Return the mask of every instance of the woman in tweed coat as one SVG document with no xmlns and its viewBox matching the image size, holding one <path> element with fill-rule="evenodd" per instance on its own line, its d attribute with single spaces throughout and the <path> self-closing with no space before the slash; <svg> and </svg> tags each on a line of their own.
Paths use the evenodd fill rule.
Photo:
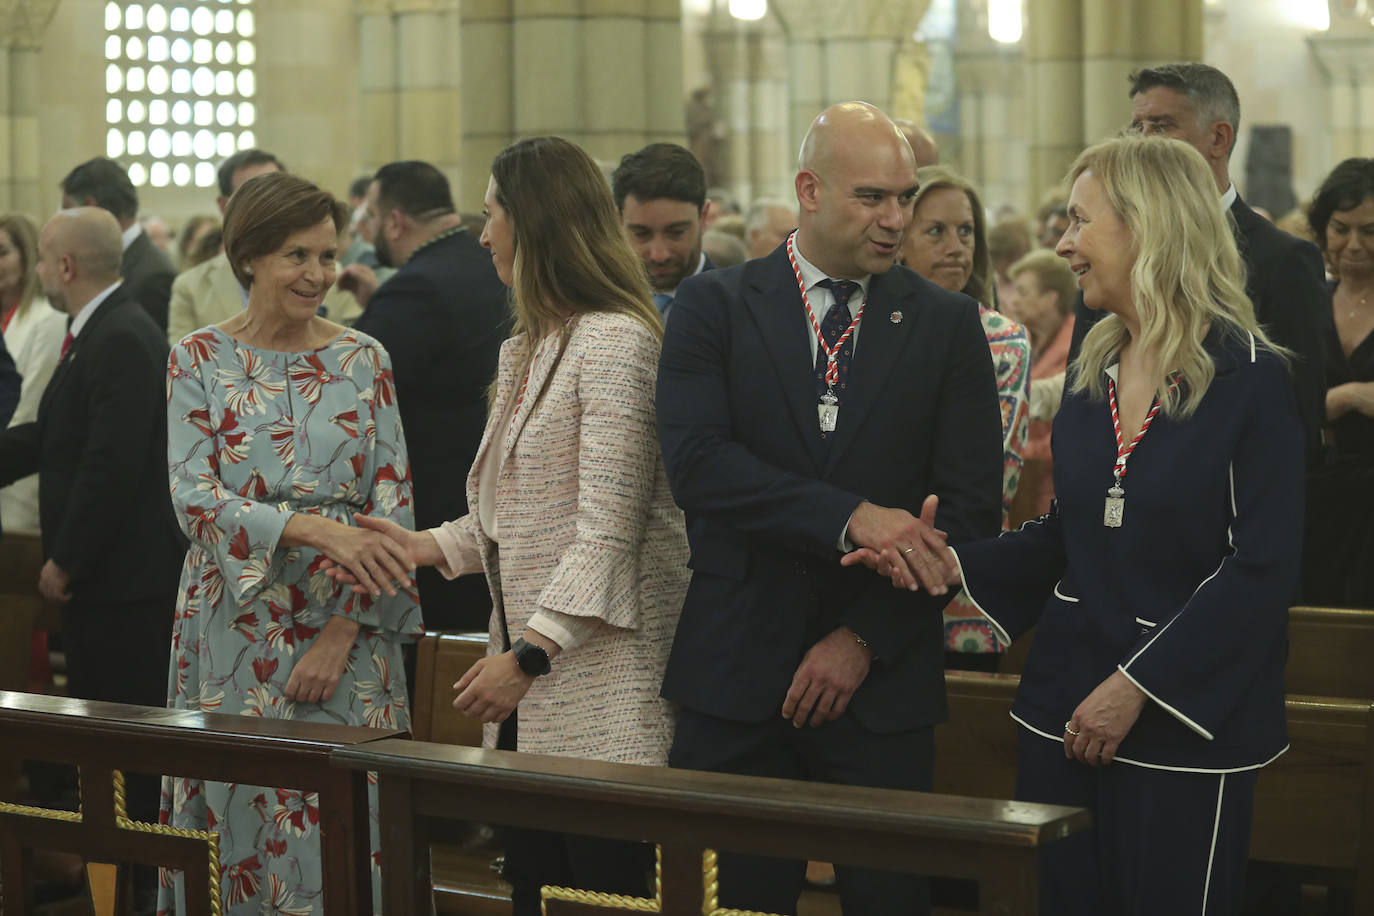
<svg viewBox="0 0 1374 916">
<path fill-rule="evenodd" d="M 514 291 L 515 333 L 502 347 L 486 432 L 467 480 L 469 515 L 418 534 L 384 523 L 374 525 L 403 541 L 416 565 L 433 564 L 448 577 L 484 570 L 494 600 L 488 655 L 459 679 L 454 707 L 488 724 L 485 744 L 525 752 L 648 765 L 665 765 L 673 728 L 673 710 L 658 694 L 688 579 L 685 523 L 669 492 L 656 435 L 654 393 L 662 326 L 639 260 L 624 241 L 606 181 L 585 151 L 557 137 L 518 142 L 497 155 L 485 201 L 487 223 L 482 235 L 500 277 Z M 539 884 L 567 884 L 585 889 L 643 895 L 652 852 L 641 845 L 519 831 L 507 841 L 506 876 L 514 886 L 515 913 L 539 913 Z"/>
</svg>

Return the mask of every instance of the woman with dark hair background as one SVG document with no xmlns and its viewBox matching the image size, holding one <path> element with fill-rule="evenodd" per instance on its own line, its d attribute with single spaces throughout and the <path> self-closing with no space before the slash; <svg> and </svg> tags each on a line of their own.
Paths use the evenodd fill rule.
<svg viewBox="0 0 1374 916">
<path fill-rule="evenodd" d="M 1302 600 L 1312 604 L 1374 607 L 1374 497 L 1374 348 L 1374 158 L 1349 158 L 1337 165 L 1320 187 L 1308 212 L 1308 221 L 1332 277 L 1332 306 L 1325 329 L 1327 451 L 1323 465 L 1309 475 Z"/>
</svg>

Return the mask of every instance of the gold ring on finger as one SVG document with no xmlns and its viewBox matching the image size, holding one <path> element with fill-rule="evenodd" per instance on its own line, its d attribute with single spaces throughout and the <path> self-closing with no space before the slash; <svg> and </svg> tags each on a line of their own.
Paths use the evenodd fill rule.
<svg viewBox="0 0 1374 916">
<path fill-rule="evenodd" d="M 915 550 L 914 546 L 910 546 L 901 551 L 903 556 L 907 555 Z"/>
</svg>

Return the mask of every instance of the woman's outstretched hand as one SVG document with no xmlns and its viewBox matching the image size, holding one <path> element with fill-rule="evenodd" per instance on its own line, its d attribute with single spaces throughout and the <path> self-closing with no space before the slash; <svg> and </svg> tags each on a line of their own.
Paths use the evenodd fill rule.
<svg viewBox="0 0 1374 916">
<path fill-rule="evenodd" d="M 353 513 L 357 528 L 348 530 L 365 532 L 366 536 L 383 542 L 390 555 L 398 560 L 404 568 L 404 573 L 387 582 L 387 594 L 394 596 L 396 591 L 389 584 L 393 581 L 404 588 L 411 584 L 410 575 L 418 566 L 434 565 L 443 561 L 443 556 L 432 536 L 425 532 L 413 532 L 387 519 Z M 353 566 L 342 562 L 325 551 L 326 558 L 321 567 L 329 577 L 344 584 L 352 585 L 355 592 L 377 594 L 357 573 Z"/>
<path fill-rule="evenodd" d="M 932 494 L 923 503 L 919 519 L 912 518 L 905 512 L 900 513 L 908 520 L 904 528 L 895 535 L 887 534 L 885 547 L 863 546 L 841 557 L 841 565 L 850 566 L 862 563 L 892 581 L 894 587 L 915 591 L 922 587 L 933 594 L 944 594 L 948 587 L 961 583 L 956 560 L 947 545 L 947 533 L 933 526 L 938 506 L 938 497 Z"/>
</svg>

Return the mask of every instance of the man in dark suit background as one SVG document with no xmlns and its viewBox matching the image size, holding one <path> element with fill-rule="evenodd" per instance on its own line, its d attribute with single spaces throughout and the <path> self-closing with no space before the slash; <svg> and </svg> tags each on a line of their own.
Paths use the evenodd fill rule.
<svg viewBox="0 0 1374 916">
<path fill-rule="evenodd" d="M 61 181 L 62 207 L 94 206 L 107 210 L 115 217 L 121 230 L 123 252 L 119 272 L 128 295 L 142 306 L 165 333 L 167 327 L 171 287 L 177 272 L 166 254 L 151 241 L 137 219 L 139 204 L 137 192 L 123 167 L 109 158 L 99 157 L 78 165 Z"/>
<path fill-rule="evenodd" d="M 1237 243 L 1246 267 L 1246 290 L 1269 337 L 1295 354 L 1291 369 L 1300 415 L 1306 429 L 1309 461 L 1320 454 L 1326 390 L 1321 324 L 1331 307 L 1321 257 L 1316 247 L 1277 228 L 1242 201 L 1229 177 L 1229 162 L 1241 118 L 1237 92 L 1226 74 L 1201 63 L 1174 63 L 1138 71 L 1130 75 L 1131 127 L 1146 134 L 1180 139 L 1197 149 L 1212 170 L 1222 202 L 1233 217 Z M 1102 315 L 1086 307 L 1080 293 L 1075 310 L 1075 325 L 1069 360 L 1077 357 L 1084 335 Z"/>
<path fill-rule="evenodd" d="M 399 404 L 411 462 L 417 531 L 467 514 L 466 481 L 486 424 L 487 389 L 494 376 L 499 350 L 511 327 L 507 296 L 489 255 L 463 226 L 452 200 L 448 181 L 438 169 L 426 162 L 404 161 L 382 166 L 368 187 L 364 204 L 375 233 L 373 245 L 380 265 L 399 269 L 379 287 L 371 269 L 356 263 L 342 273 L 339 285 L 352 290 L 365 310 L 353 327 L 378 339 L 391 355 Z M 425 626 L 431 629 L 485 631 L 492 608 L 485 577 L 475 574 L 448 581 L 432 568 L 423 568 L 417 577 Z"/>
<path fill-rule="evenodd" d="M 801 212 L 793 251 L 785 244 L 765 258 L 684 281 L 665 334 L 658 384 L 658 418 L 666 467 L 676 500 L 686 511 L 693 573 L 661 693 L 681 706 L 670 766 L 914 790 L 932 786 L 933 726 L 945 718 L 940 611 L 947 597 L 923 593 L 916 608 L 887 582 L 839 564 L 851 545 L 894 547 L 914 566 L 927 558 L 920 540 L 933 508 L 924 497 L 939 495 L 938 525 L 954 540 L 996 533 L 1000 525 L 1001 426 L 991 360 L 974 301 L 940 289 L 905 268 L 894 268 L 917 188 L 912 150 L 892 122 L 869 104 L 845 103 L 822 112 L 806 135 L 796 185 Z M 782 913 L 795 911 L 805 863 L 721 854 L 721 905 Z M 909 914 L 927 909 L 924 881 L 909 876 L 841 866 L 837 871 L 846 914 Z M 822 346 L 808 315 L 808 304 L 827 341 Z M 836 370 L 830 375 L 827 348 L 836 353 Z"/>
<path fill-rule="evenodd" d="M 161 707 L 165 704 L 173 613 L 185 546 L 174 517 L 167 478 L 166 341 L 164 334 L 129 296 L 120 280 L 121 232 L 113 216 L 101 209 L 84 207 L 58 212 L 40 233 L 38 275 L 49 303 L 73 319 L 61 359 L 41 400 L 37 420 L 0 432 L 0 487 L 35 472 L 40 473 L 39 510 L 45 561 L 38 585 L 43 596 L 61 606 L 62 643 L 67 659 L 68 691 L 73 697 Z M 158 788 L 156 777 L 128 774 L 129 811 L 134 819 L 157 820 Z M 156 896 L 156 871 L 135 869 L 136 911 L 150 912 Z"/>
<path fill-rule="evenodd" d="M 667 316 L 681 281 L 716 267 L 703 251 L 703 217 L 706 205 L 706 186 L 703 168 L 689 149 L 672 143 L 653 143 L 636 152 L 625 155 L 611 177 L 613 196 L 621 216 L 622 231 L 643 262 L 653 293 L 653 300 L 661 315 Z"/>
</svg>

